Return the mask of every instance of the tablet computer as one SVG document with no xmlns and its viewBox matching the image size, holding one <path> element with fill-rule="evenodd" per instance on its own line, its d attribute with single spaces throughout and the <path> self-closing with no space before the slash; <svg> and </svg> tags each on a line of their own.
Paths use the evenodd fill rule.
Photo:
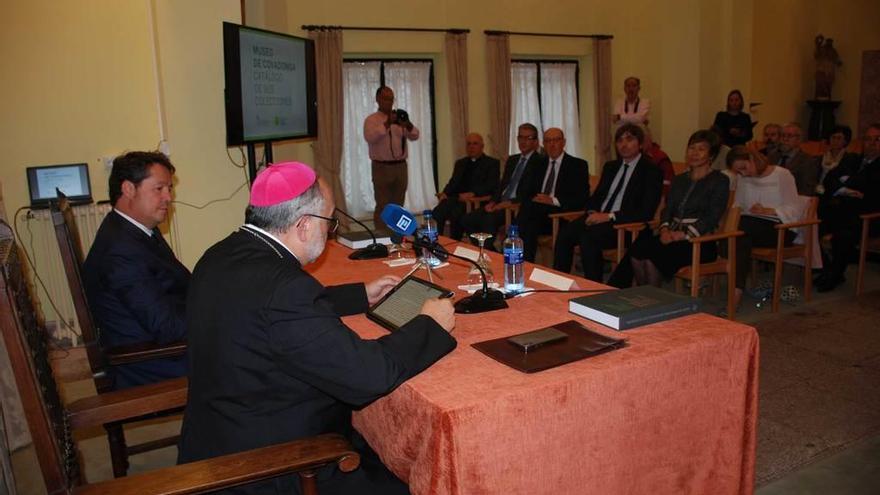
<svg viewBox="0 0 880 495">
<path fill-rule="evenodd" d="M 424 302 L 428 299 L 450 297 L 455 293 L 447 289 L 417 277 L 410 275 L 403 280 L 367 311 L 366 316 L 391 331 L 395 331 L 418 315 Z"/>
</svg>

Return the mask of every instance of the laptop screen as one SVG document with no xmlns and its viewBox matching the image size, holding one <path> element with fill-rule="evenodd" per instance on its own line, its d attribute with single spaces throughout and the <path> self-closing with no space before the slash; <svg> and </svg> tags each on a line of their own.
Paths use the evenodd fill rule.
<svg viewBox="0 0 880 495">
<path fill-rule="evenodd" d="M 27 176 L 29 187 L 31 207 L 47 207 L 50 201 L 57 198 L 56 188 L 60 190 L 73 202 L 86 202 L 92 200 L 88 168 L 86 163 L 73 164 L 31 167 L 27 167 Z"/>
</svg>

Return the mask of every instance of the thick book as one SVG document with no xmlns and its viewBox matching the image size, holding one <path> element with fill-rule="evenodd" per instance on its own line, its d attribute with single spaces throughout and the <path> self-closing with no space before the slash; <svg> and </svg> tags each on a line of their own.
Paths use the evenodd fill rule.
<svg viewBox="0 0 880 495">
<path fill-rule="evenodd" d="M 569 311 L 617 330 L 624 330 L 699 312 L 700 300 L 647 285 L 574 298 L 569 301 Z"/>
<path fill-rule="evenodd" d="M 336 240 L 342 245 L 352 249 L 358 249 L 366 247 L 372 244 L 372 237 L 368 231 L 354 231 L 352 232 L 341 232 L 336 234 Z M 390 245 L 391 241 L 390 236 L 380 233 L 376 233 L 376 242 L 380 244 Z"/>
<path fill-rule="evenodd" d="M 608 352 L 626 346 L 625 338 L 604 335 L 589 328 L 573 319 L 540 329 L 508 337 L 504 337 L 471 344 L 476 349 L 493 359 L 524 373 L 533 373 Z"/>
</svg>

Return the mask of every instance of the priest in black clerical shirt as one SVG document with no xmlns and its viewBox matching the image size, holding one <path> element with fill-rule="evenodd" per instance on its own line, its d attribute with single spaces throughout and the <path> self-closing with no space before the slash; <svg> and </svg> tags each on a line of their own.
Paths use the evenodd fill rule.
<svg viewBox="0 0 880 495">
<path fill-rule="evenodd" d="M 466 210 L 464 200 L 474 197 L 490 195 L 496 190 L 500 177 L 500 163 L 498 159 L 483 154 L 484 144 L 482 136 L 476 133 L 470 133 L 466 139 L 466 156 L 456 161 L 452 176 L 442 192 L 437 195 L 439 202 L 432 212 L 441 233 L 443 231 L 446 220 L 450 220 L 450 236 L 454 239 L 459 240 L 464 232 L 460 221 Z"/>
</svg>

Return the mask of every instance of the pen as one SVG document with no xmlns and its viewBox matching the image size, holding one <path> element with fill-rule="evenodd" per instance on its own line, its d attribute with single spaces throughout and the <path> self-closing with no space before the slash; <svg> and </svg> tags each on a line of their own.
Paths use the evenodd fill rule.
<svg viewBox="0 0 880 495">
<path fill-rule="evenodd" d="M 454 292 L 453 291 L 449 291 L 440 295 L 439 298 L 442 299 L 450 298 L 454 296 Z"/>
</svg>

